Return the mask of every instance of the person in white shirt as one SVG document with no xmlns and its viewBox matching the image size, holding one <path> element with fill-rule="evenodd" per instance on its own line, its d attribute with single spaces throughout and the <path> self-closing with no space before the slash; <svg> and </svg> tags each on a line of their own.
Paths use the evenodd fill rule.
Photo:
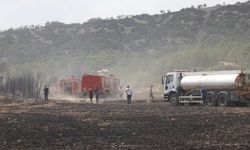
<svg viewBox="0 0 250 150">
<path fill-rule="evenodd" d="M 129 106 L 131 104 L 131 100 L 133 93 L 130 87 L 128 86 L 130 85 L 128 85 L 125 91 L 127 95 L 127 102 Z"/>
<path fill-rule="evenodd" d="M 121 87 L 120 85 L 119 94 L 120 99 L 122 99 L 124 93 L 122 85 Z"/>
</svg>

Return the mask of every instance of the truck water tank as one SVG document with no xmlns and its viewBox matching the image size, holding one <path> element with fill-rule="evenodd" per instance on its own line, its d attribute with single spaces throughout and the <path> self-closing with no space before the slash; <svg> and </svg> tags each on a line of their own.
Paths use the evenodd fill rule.
<svg viewBox="0 0 250 150">
<path fill-rule="evenodd" d="M 238 76 L 239 78 L 239 74 L 223 74 L 219 75 L 193 75 L 189 76 L 189 75 L 183 77 L 181 81 L 181 85 L 183 89 L 189 90 L 198 89 L 201 87 L 203 87 L 209 90 L 232 90 L 238 88 L 237 85 L 236 80 Z"/>
</svg>

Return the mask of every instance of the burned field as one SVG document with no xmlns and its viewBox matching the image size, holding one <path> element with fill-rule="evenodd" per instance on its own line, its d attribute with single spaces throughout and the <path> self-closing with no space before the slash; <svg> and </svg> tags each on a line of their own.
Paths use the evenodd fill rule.
<svg viewBox="0 0 250 150">
<path fill-rule="evenodd" d="M 212 149 L 246 149 L 250 148 L 250 111 L 249 107 L 228 107 L 230 108 L 216 107 L 187 106 L 173 107 L 161 102 L 154 103 L 136 102 L 129 108 L 124 101 L 111 101 L 98 105 L 81 102 L 74 103 L 62 101 L 51 101 L 47 103 L 37 101 L 37 102 L 28 101 L 20 102 L 5 100 L 0 100 L 0 140 L 1 142 L 0 149 L 116 149 Z"/>
</svg>

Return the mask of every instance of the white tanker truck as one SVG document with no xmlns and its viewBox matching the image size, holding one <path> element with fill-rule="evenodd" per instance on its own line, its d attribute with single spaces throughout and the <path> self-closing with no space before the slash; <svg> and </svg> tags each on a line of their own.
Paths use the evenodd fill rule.
<svg viewBox="0 0 250 150">
<path fill-rule="evenodd" d="M 162 77 L 162 83 L 164 87 L 164 100 L 172 105 L 177 105 L 185 103 L 202 103 L 200 92 L 201 87 L 205 88 L 207 93 L 205 99 L 209 106 L 220 106 L 224 107 L 228 106 L 232 103 L 250 102 L 250 71 L 244 70 L 235 70 L 231 71 L 218 71 L 196 72 L 179 71 L 171 72 L 167 73 L 167 75 Z"/>
</svg>

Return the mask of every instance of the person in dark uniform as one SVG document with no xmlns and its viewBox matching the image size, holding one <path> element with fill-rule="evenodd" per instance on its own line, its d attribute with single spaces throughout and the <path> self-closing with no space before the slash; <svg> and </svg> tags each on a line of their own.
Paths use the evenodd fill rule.
<svg viewBox="0 0 250 150">
<path fill-rule="evenodd" d="M 98 105 L 99 101 L 99 88 L 97 86 L 94 92 L 95 94 L 96 102 Z"/>
<path fill-rule="evenodd" d="M 46 85 L 44 89 L 44 95 L 45 101 L 48 101 L 49 89 Z"/>
<path fill-rule="evenodd" d="M 201 87 L 200 92 L 201 98 L 202 96 L 203 106 L 207 105 L 206 100 L 206 93 L 207 93 L 205 88 L 203 87 Z"/>
<path fill-rule="evenodd" d="M 90 100 L 92 103 L 93 95 L 94 94 L 92 89 L 90 87 L 88 91 L 88 92 Z"/>
<path fill-rule="evenodd" d="M 154 100 L 153 91 L 153 86 L 151 84 L 150 89 L 150 97 L 149 97 L 151 101 Z"/>
</svg>

